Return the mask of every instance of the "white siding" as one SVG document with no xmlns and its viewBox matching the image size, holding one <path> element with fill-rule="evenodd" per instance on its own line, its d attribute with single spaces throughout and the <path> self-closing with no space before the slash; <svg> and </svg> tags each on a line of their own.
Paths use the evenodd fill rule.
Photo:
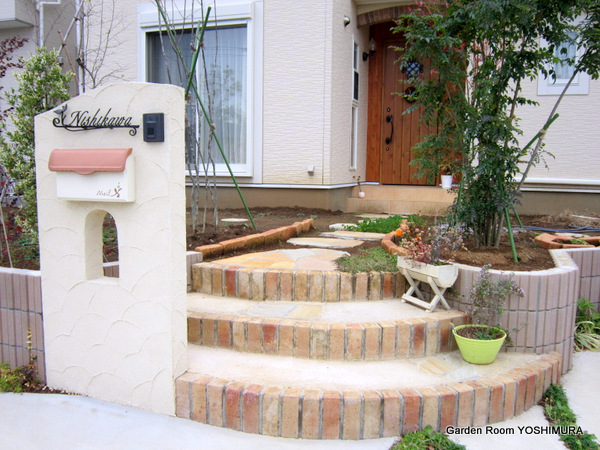
<svg viewBox="0 0 600 450">
<path fill-rule="evenodd" d="M 329 23 L 327 16 L 331 14 L 327 0 L 313 0 L 308 8 L 305 3 L 292 0 L 267 0 L 264 4 L 264 104 L 263 183 L 321 184 L 325 178 L 324 168 L 325 148 L 329 146 L 329 137 L 324 134 L 329 119 L 328 106 L 324 103 L 330 87 L 326 75 L 326 68 L 331 50 Z M 306 170 L 309 165 L 315 167 L 314 175 L 309 175 Z"/>
<path fill-rule="evenodd" d="M 580 180 L 583 184 L 587 180 L 594 180 L 600 183 L 600 125 L 599 121 L 600 101 L 600 80 L 590 80 L 589 95 L 566 95 L 557 112 L 561 115 L 549 129 L 545 139 L 547 151 L 553 154 L 556 158 L 546 157 L 549 169 L 542 164 L 531 170 L 528 180 L 564 183 L 570 180 Z M 521 108 L 519 114 L 524 132 L 522 142 L 527 143 L 543 125 L 559 96 L 537 96 L 537 83 L 545 81 L 540 80 L 524 85 L 524 95 L 539 102 L 541 106 Z"/>
</svg>

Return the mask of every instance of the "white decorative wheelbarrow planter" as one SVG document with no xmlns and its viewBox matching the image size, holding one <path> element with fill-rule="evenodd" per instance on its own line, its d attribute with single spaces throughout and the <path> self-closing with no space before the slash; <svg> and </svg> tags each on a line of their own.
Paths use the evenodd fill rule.
<svg viewBox="0 0 600 450">
<path fill-rule="evenodd" d="M 439 302 L 447 309 L 451 309 L 444 297 L 444 292 L 455 283 L 458 276 L 458 267 L 452 264 L 446 265 L 432 265 L 418 262 L 398 257 L 397 266 L 410 285 L 409 289 L 402 297 L 402 301 L 411 303 L 426 309 L 429 312 L 433 311 Z M 420 282 L 428 283 L 435 294 L 431 301 L 427 302 L 419 288 Z M 413 294 L 416 294 L 416 298 Z"/>
</svg>

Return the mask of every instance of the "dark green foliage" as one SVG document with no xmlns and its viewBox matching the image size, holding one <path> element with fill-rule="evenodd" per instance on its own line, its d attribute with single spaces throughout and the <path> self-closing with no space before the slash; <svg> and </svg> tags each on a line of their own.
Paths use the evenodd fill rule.
<svg viewBox="0 0 600 450">
<path fill-rule="evenodd" d="M 352 273 L 376 271 L 377 272 L 397 272 L 397 257 L 389 254 L 382 248 L 370 248 L 372 249 L 363 250 L 357 255 L 345 256 L 336 260 L 339 271 Z"/>
<path fill-rule="evenodd" d="M 390 450 L 421 450 L 425 449 L 430 450 L 466 450 L 465 446 L 455 443 L 442 433 L 440 432 L 435 432 L 431 426 L 427 426 L 425 429 L 420 431 L 409 433 L 403 436 L 401 440 L 395 443 Z"/>
</svg>

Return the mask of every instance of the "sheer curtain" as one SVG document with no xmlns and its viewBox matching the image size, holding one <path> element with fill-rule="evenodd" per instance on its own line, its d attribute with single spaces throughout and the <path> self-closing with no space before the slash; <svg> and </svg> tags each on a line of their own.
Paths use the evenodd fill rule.
<svg viewBox="0 0 600 450">
<path fill-rule="evenodd" d="M 210 106 L 216 133 L 228 158 L 230 164 L 246 164 L 247 80 L 247 49 L 246 28 L 237 27 L 235 28 L 221 28 L 217 30 L 208 30 L 204 36 L 206 72 L 204 71 L 200 60 L 198 70 L 198 84 L 203 103 Z M 208 136 L 206 124 L 201 121 L 200 138 L 203 150 L 207 148 Z M 221 155 L 215 148 L 213 152 L 213 158 L 217 164 L 223 162 Z"/>
<path fill-rule="evenodd" d="M 204 38 L 204 59 L 200 55 L 196 71 L 197 87 L 203 103 L 211 115 L 217 136 L 231 165 L 245 165 L 247 161 L 247 144 L 246 140 L 247 124 L 247 31 L 246 26 L 206 30 Z M 149 50 L 149 82 L 170 83 L 185 86 L 185 70 L 178 66 L 176 57 L 167 37 L 163 35 L 161 45 L 161 36 L 157 33 L 150 36 Z M 202 152 L 207 153 L 210 131 L 199 110 L 194 121 L 194 112 L 188 111 L 189 124 L 196 127 L 196 135 Z M 178 33 L 178 43 L 188 66 L 191 62 L 191 49 L 190 44 L 194 34 L 191 30 Z M 211 148 L 212 157 L 216 164 L 225 163 L 214 142 Z"/>
</svg>

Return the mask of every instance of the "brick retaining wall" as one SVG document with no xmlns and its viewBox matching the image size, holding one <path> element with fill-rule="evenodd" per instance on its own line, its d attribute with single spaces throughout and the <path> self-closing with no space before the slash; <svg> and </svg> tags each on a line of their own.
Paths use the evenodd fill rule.
<svg viewBox="0 0 600 450">
<path fill-rule="evenodd" d="M 444 430 L 449 426 L 462 427 L 481 426 L 507 420 L 522 413 L 538 403 L 549 385 L 559 383 L 561 374 L 561 357 L 556 353 L 540 356 L 528 364 L 492 378 L 428 387 L 370 390 L 309 389 L 250 383 L 230 380 L 189 372 L 178 378 L 176 382 L 177 397 L 176 416 L 212 425 L 250 433 L 304 439 L 368 439 L 397 436 L 431 425 L 435 431 Z"/>
</svg>

